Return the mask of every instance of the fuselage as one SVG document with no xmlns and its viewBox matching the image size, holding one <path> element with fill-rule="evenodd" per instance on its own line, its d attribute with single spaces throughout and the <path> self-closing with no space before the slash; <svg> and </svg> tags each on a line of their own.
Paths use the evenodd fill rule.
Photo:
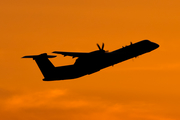
<svg viewBox="0 0 180 120">
<path fill-rule="evenodd" d="M 85 71 L 87 71 L 87 74 L 90 74 L 98 71 L 109 66 L 111 66 L 120 62 L 122 62 L 126 60 L 130 59 L 151 51 L 159 47 L 159 45 L 148 40 L 144 40 L 142 41 L 141 41 L 119 49 L 111 52 L 101 52 L 95 51 L 86 56 L 80 57 L 77 59 L 74 65 L 80 68 L 86 68 Z"/>
<path fill-rule="evenodd" d="M 53 76 L 55 78 L 51 77 L 50 80 L 55 79 L 56 81 L 56 79 L 60 80 L 77 78 L 82 76 L 94 73 L 102 69 L 113 65 L 138 56 L 151 51 L 159 47 L 159 45 L 148 40 L 144 40 L 139 42 L 138 42 L 125 47 L 119 49 L 111 52 L 99 51 L 94 51 L 90 53 L 89 54 L 78 58 L 74 64 L 72 65 L 58 67 L 54 68 L 56 69 Z M 45 78 L 44 80 L 49 80 Z"/>
<path fill-rule="evenodd" d="M 36 62 L 40 69 L 44 77 L 43 81 L 63 80 L 68 79 L 72 79 L 80 77 L 86 75 L 91 74 L 109 66 L 111 66 L 113 65 L 143 54 L 151 51 L 159 47 L 159 45 L 155 43 L 148 40 L 145 40 L 138 42 L 130 45 L 111 52 L 107 52 L 103 50 L 104 44 L 103 45 L 101 49 L 98 44 L 99 50 L 88 53 L 83 54 L 75 53 L 69 53 L 68 51 L 68 54 L 73 55 L 80 55 L 77 59 L 74 64 L 65 66 L 56 67 L 52 64 L 48 58 L 52 58 L 56 56 L 48 55 L 46 53 L 38 55 L 32 56 L 25 56 L 22 58 L 33 58 Z M 61 54 L 65 54 L 66 56 L 66 52 L 58 52 Z"/>
</svg>

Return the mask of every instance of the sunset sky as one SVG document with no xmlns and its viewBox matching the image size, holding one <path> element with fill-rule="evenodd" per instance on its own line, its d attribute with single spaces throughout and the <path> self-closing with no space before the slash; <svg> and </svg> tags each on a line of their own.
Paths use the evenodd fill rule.
<svg viewBox="0 0 180 120">
<path fill-rule="evenodd" d="M 0 119 L 3 120 L 180 120 L 180 64 L 180 1 L 176 0 L 0 0 L 0 65 L 1 69 L 0 74 Z M 98 49 L 97 44 L 105 43 L 105 50 L 113 51 L 122 47 L 130 44 L 130 42 L 134 43 L 146 39 L 161 45 L 159 48 L 151 52 L 104 69 L 96 73 L 72 80 L 56 81 L 48 82 L 42 81 L 43 77 L 35 62 L 31 59 L 21 59 L 25 55 L 37 55 L 43 53 L 47 53 L 53 55 L 52 51 L 83 52 L 90 52 Z M 50 59 L 55 66 L 67 65 L 75 63 L 75 58 L 58 55 L 56 58 Z"/>
</svg>

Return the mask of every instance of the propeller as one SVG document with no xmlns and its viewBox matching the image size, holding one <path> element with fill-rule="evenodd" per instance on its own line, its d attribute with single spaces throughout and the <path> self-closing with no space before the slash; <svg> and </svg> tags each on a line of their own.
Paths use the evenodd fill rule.
<svg viewBox="0 0 180 120">
<path fill-rule="evenodd" d="M 102 51 L 104 48 L 104 43 L 102 43 Z"/>
<path fill-rule="evenodd" d="M 98 43 L 97 45 L 99 49 L 100 51 L 101 49 Z"/>
<path fill-rule="evenodd" d="M 99 50 L 103 50 L 104 52 L 104 43 L 102 43 L 102 49 L 99 45 L 98 43 L 97 45 L 99 49 Z"/>
</svg>

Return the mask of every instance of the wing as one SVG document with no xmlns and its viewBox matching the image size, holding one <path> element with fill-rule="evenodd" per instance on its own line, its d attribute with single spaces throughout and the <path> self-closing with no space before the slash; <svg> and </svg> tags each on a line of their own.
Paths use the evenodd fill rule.
<svg viewBox="0 0 180 120">
<path fill-rule="evenodd" d="M 74 52 L 63 52 L 59 51 L 55 51 L 51 53 L 61 54 L 65 56 L 72 56 L 73 58 L 76 57 L 80 57 L 88 55 L 90 53 L 86 53 Z"/>
</svg>

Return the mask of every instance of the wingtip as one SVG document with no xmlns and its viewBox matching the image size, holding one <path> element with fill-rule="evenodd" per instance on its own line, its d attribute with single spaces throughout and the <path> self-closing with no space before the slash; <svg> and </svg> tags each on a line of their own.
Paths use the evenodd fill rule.
<svg viewBox="0 0 180 120">
<path fill-rule="evenodd" d="M 56 51 L 51 52 L 57 54 L 60 52 Z"/>
<path fill-rule="evenodd" d="M 38 55 L 34 55 L 30 56 L 24 56 L 21 58 L 33 58 L 37 56 Z"/>
</svg>

